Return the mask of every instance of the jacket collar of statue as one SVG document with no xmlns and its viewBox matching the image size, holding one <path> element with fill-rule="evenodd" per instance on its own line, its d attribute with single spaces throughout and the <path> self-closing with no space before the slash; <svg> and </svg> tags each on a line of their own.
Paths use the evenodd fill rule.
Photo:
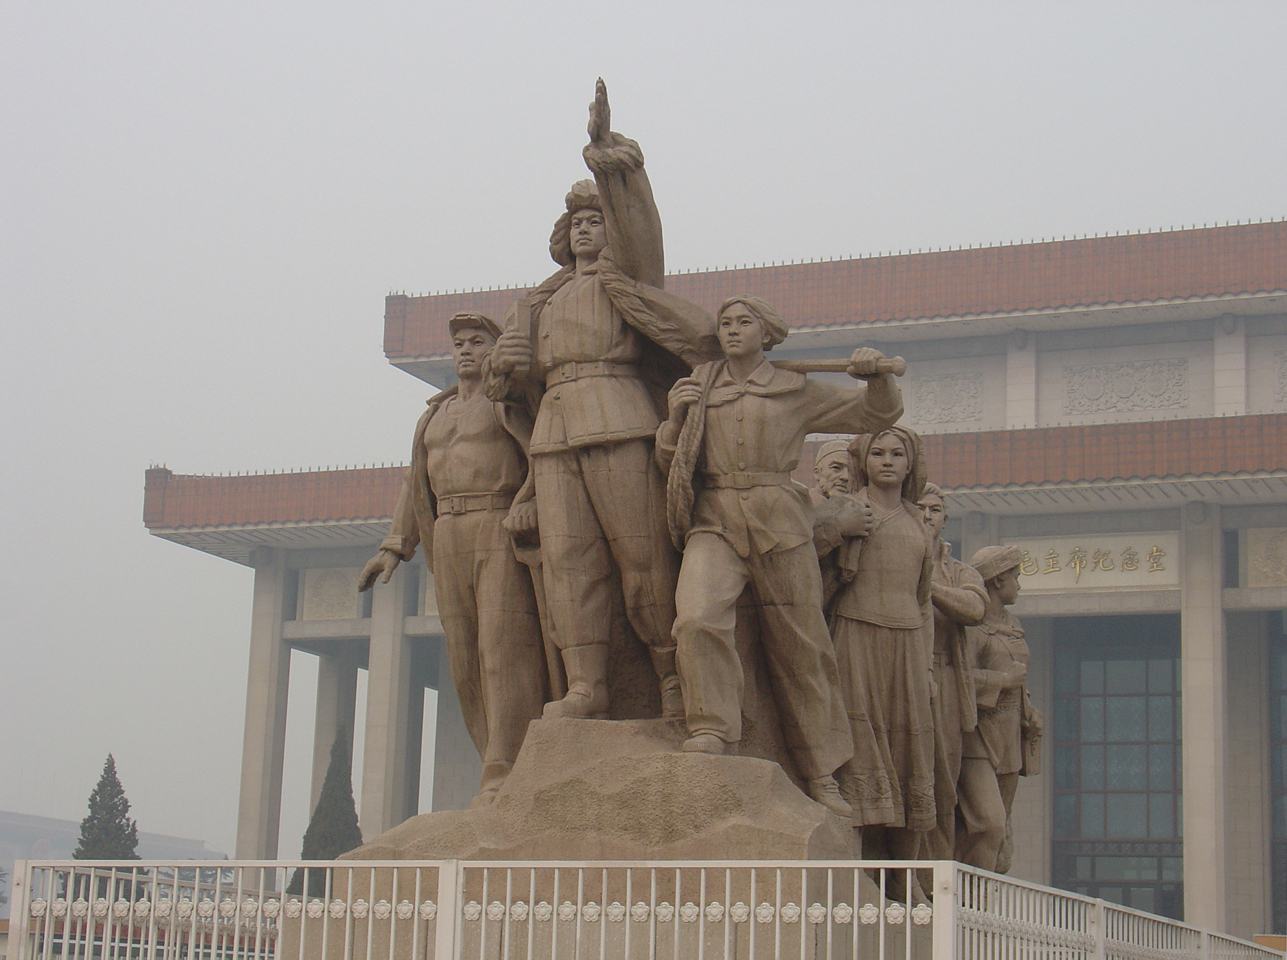
<svg viewBox="0 0 1287 960">
<path fill-rule="evenodd" d="M 768 397 L 792 392 L 803 388 L 807 378 L 803 374 L 778 368 L 765 357 L 751 374 L 744 385 L 739 383 L 729 374 L 726 361 L 719 361 L 721 366 L 712 384 L 707 406 L 715 406 L 725 404 L 745 394 Z"/>
<path fill-rule="evenodd" d="M 951 543 L 945 540 L 940 537 L 938 544 L 938 559 L 945 564 L 962 563 L 953 556 L 951 550 L 952 550 Z"/>
<path fill-rule="evenodd" d="M 426 402 L 427 406 L 431 408 L 438 408 L 457 395 L 459 389 L 458 385 L 454 385 L 429 398 Z"/>
</svg>

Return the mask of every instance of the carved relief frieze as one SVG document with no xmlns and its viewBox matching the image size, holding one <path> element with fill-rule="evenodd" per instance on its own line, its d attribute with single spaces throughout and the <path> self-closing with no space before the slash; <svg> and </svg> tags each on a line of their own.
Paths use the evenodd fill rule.
<svg viewBox="0 0 1287 960">
<path fill-rule="evenodd" d="M 359 606 L 357 586 L 359 568 L 319 568 L 304 570 L 303 575 L 303 590 L 301 620 L 353 619 L 359 615 Z"/>
<path fill-rule="evenodd" d="M 1102 363 L 1067 366 L 1063 368 L 1065 388 L 1064 414 L 1090 414 L 1106 412 L 1128 412 L 1150 410 L 1181 409 L 1188 405 L 1188 359 L 1178 358 L 1130 362 Z"/>
<path fill-rule="evenodd" d="M 1246 531 L 1247 557 L 1247 586 L 1252 587 L 1274 587 L 1287 586 L 1287 528 L 1268 528 L 1264 529 L 1250 529 Z"/>
<path fill-rule="evenodd" d="M 1278 403 L 1287 403 L 1287 351 L 1280 351 L 1275 354 L 1275 367 L 1276 371 L 1275 390 L 1275 398 Z"/>
<path fill-rule="evenodd" d="M 982 384 L 983 378 L 981 374 L 946 374 L 919 378 L 913 382 L 914 406 L 914 415 L 917 422 L 930 424 L 975 422 L 983 420 Z"/>
</svg>

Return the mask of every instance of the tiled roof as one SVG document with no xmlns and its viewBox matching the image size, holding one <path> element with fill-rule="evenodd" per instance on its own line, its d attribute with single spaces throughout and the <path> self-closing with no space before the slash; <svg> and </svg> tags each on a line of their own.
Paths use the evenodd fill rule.
<svg viewBox="0 0 1287 960">
<path fill-rule="evenodd" d="M 177 475 L 163 467 L 149 469 L 145 475 L 144 522 L 148 528 L 195 528 L 217 526 L 390 518 L 399 493 L 404 467 L 389 467 L 228 476 Z"/>
<path fill-rule="evenodd" d="M 671 275 L 666 280 L 667 290 L 713 311 L 724 298 L 735 293 L 760 295 L 772 302 L 794 327 L 807 327 L 944 316 L 954 316 L 1287 290 L 1287 220 L 1263 223 L 996 246 Z M 385 353 L 390 358 L 442 355 L 450 350 L 445 321 L 457 311 L 478 311 L 499 321 L 523 289 L 513 289 L 412 297 L 397 295 L 386 298 Z"/>
<path fill-rule="evenodd" d="M 948 489 L 996 485 L 1220 474 L 1287 470 L 1287 414 L 934 435 L 925 438 L 930 477 Z M 403 467 L 391 467 L 235 476 L 184 476 L 159 467 L 146 472 L 144 522 L 150 529 L 163 529 L 389 518 L 398 495 Z M 811 454 L 796 475 L 808 477 Z"/>
</svg>

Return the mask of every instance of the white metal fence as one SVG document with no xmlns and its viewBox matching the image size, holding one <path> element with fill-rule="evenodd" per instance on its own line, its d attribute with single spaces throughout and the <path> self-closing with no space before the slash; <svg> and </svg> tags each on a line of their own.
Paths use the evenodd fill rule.
<svg viewBox="0 0 1287 960">
<path fill-rule="evenodd" d="M 541 862 L 403 861 L 281 862 L 17 862 L 13 879 L 8 959 L 99 958 L 106 960 L 383 960 L 387 958 L 440 958 L 444 960 L 854 960 L 1077 960 L 1259 960 L 1283 956 L 1267 948 L 1100 901 L 944 862 Z"/>
</svg>

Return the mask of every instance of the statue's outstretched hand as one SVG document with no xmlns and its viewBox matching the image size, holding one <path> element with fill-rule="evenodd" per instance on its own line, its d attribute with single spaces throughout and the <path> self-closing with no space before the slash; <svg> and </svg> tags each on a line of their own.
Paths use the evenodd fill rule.
<svg viewBox="0 0 1287 960">
<path fill-rule="evenodd" d="M 588 127 L 588 133 L 592 144 L 607 145 L 610 139 L 610 108 L 605 83 L 601 77 L 596 82 L 595 97 L 589 108 L 590 116 Z"/>
<path fill-rule="evenodd" d="M 401 562 L 401 557 L 393 551 L 382 548 L 364 567 L 359 577 L 358 585 L 359 593 L 370 589 L 374 585 L 377 575 L 382 583 L 388 583 L 394 571 Z"/>
<path fill-rule="evenodd" d="M 491 369 L 498 374 L 507 374 L 517 370 L 530 368 L 533 354 L 531 342 L 523 332 L 516 330 L 508 330 L 501 335 L 491 352 Z"/>
</svg>

